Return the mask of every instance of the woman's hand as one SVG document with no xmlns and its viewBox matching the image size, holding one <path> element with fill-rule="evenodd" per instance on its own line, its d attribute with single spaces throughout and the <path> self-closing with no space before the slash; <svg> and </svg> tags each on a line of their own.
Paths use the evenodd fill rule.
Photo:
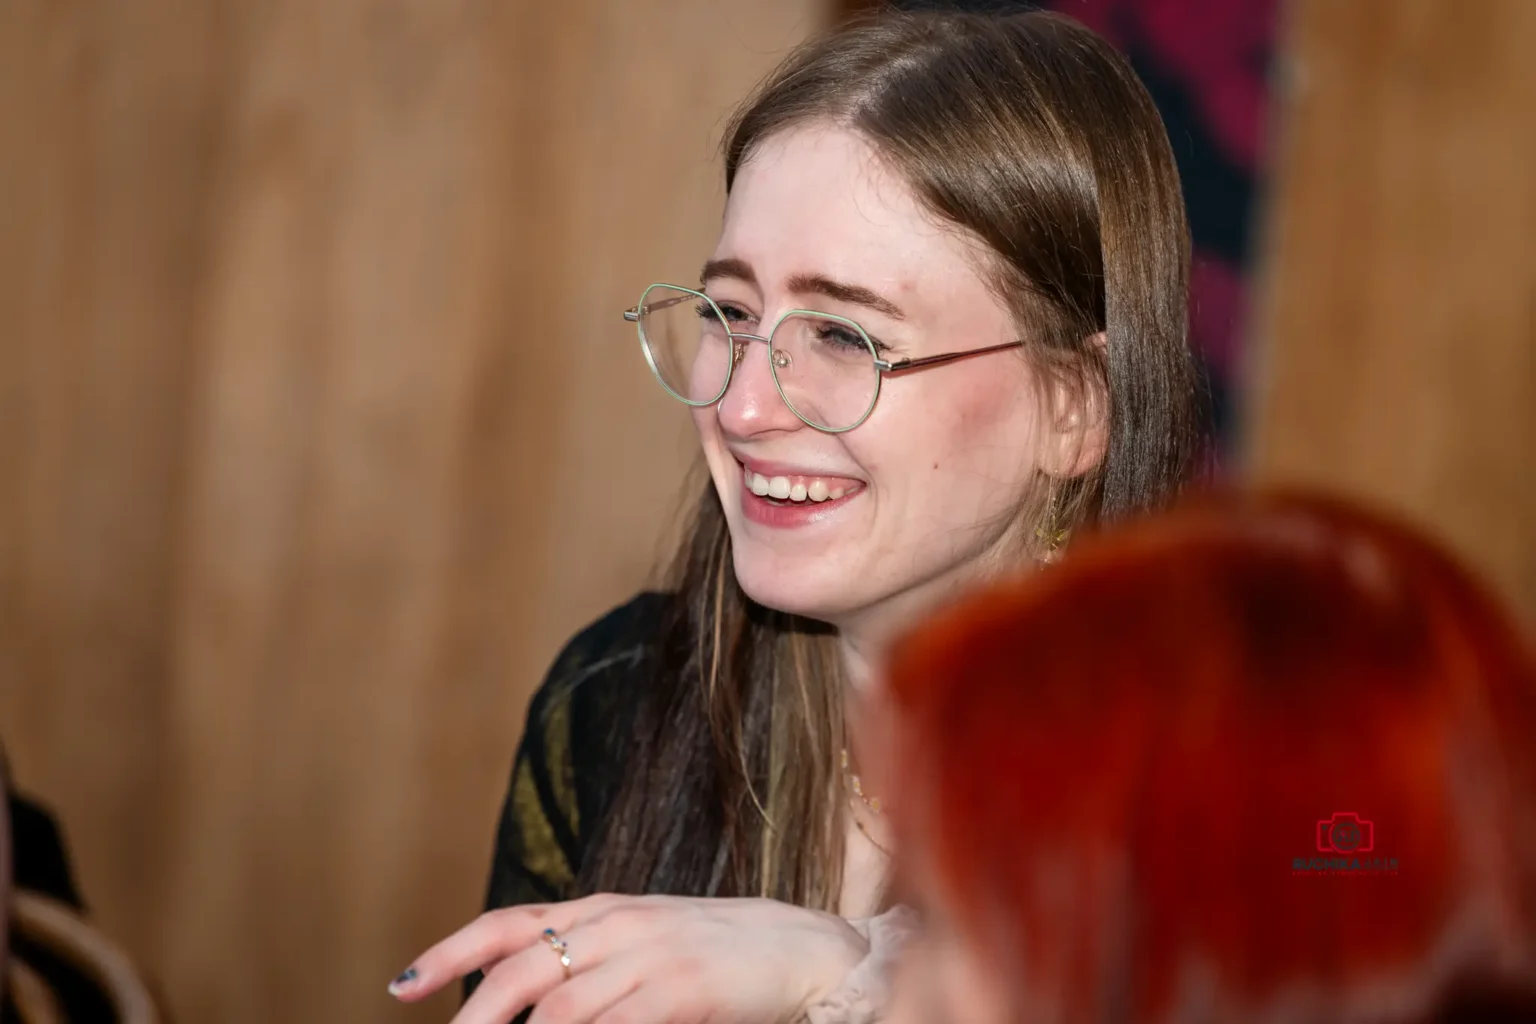
<svg viewBox="0 0 1536 1024">
<path fill-rule="evenodd" d="M 843 918 L 765 899 L 596 896 L 565 903 L 523 906 L 489 912 L 425 952 L 390 989 L 399 999 L 414 1002 L 479 968 L 486 976 L 452 1024 L 506 1024 L 526 1007 L 537 1006 L 528 1024 L 640 1024 L 793 1021 L 807 1007 L 831 993 L 868 952 L 868 943 Z M 563 940 L 570 960 L 569 977 L 545 930 Z"/>
</svg>

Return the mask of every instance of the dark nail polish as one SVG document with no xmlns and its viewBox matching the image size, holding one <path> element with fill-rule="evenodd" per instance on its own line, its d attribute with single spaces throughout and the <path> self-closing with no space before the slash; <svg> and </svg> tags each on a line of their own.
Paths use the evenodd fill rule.
<svg viewBox="0 0 1536 1024">
<path fill-rule="evenodd" d="M 410 985 L 417 977 L 418 973 L 416 967 L 410 967 L 393 980 L 389 986 L 389 992 L 392 994 L 397 994 L 402 990 Z"/>
</svg>

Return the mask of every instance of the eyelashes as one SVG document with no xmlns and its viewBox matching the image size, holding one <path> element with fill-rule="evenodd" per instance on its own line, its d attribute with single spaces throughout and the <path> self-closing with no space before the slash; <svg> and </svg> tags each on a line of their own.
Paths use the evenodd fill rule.
<svg viewBox="0 0 1536 1024">
<path fill-rule="evenodd" d="M 736 303 L 726 300 L 712 299 L 714 305 L 702 300 L 695 304 L 695 313 L 704 323 L 719 322 L 715 310 L 723 317 L 729 329 L 759 323 L 758 317 Z M 868 350 L 859 331 L 837 320 L 826 319 L 821 321 L 814 332 L 817 339 L 824 344 L 841 349 Z M 867 335 L 877 353 L 887 353 L 891 348 L 873 335 Z"/>
</svg>

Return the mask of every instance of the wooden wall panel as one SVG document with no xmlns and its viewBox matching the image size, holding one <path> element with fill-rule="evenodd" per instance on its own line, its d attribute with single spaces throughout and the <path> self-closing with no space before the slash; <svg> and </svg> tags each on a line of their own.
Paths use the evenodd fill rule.
<svg viewBox="0 0 1536 1024">
<path fill-rule="evenodd" d="M 528 694 L 566 635 L 643 584 L 693 455 L 687 421 L 653 384 L 619 313 L 653 277 L 694 271 L 717 227 L 721 199 L 714 147 L 725 114 L 787 47 L 823 21 L 820 0 L 686 0 L 660 8 L 618 0 L 499 4 L 465 0 L 227 1 L 200 5 L 23 0 L 0 6 L 0 729 L 20 783 L 60 812 L 98 921 L 142 960 L 181 1021 L 446 1020 L 449 999 L 416 1011 L 391 1008 L 382 987 L 413 953 L 476 911 L 496 813 Z"/>
<path fill-rule="evenodd" d="M 1536 6 L 1521 0 L 1358 0 L 1298 0 L 1291 7 L 1282 143 L 1251 383 L 1250 470 L 1259 481 L 1300 481 L 1336 489 L 1403 511 L 1448 539 L 1536 622 L 1536 61 Z"/>
</svg>

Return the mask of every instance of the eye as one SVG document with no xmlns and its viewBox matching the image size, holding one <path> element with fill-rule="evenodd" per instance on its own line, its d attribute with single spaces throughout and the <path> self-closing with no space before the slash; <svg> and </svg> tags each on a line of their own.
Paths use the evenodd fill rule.
<svg viewBox="0 0 1536 1024">
<path fill-rule="evenodd" d="M 751 313 L 733 303 L 716 301 L 716 304 L 728 323 L 733 324 L 744 324 L 753 322 L 755 318 Z"/>
<path fill-rule="evenodd" d="M 845 325 L 831 321 L 823 321 L 817 326 L 816 335 L 819 341 L 831 347 L 851 351 L 868 352 L 868 346 L 859 332 Z"/>
</svg>

